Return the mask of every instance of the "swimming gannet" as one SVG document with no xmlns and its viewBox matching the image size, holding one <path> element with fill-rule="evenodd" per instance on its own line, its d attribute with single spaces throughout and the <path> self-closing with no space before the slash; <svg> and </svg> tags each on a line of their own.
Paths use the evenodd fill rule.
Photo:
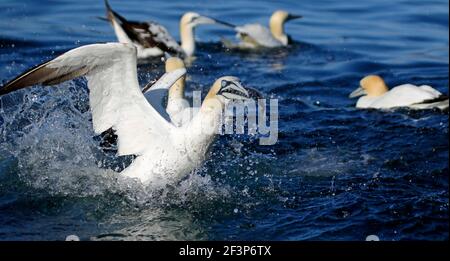
<svg viewBox="0 0 450 261">
<path fill-rule="evenodd" d="M 285 22 L 295 19 L 302 18 L 302 16 L 298 15 L 294 15 L 282 10 L 278 10 L 273 13 L 270 19 L 268 28 L 260 24 L 248 24 L 240 26 L 236 26 L 222 21 L 216 20 L 216 22 L 232 28 L 237 32 L 237 36 L 241 41 L 236 47 L 231 44 L 225 41 L 225 46 L 251 49 L 262 47 L 270 48 L 277 47 L 281 47 L 286 46 L 291 43 L 290 37 L 286 34 L 284 30 L 284 26 Z"/>
<path fill-rule="evenodd" d="M 423 109 L 434 108 L 445 109 L 449 107 L 449 98 L 428 85 L 417 86 L 410 84 L 405 84 L 397 86 L 389 90 L 384 81 L 380 76 L 374 75 L 370 75 L 363 78 L 360 82 L 360 86 L 348 96 L 352 98 L 363 96 L 357 101 L 356 108 L 368 108 L 385 109 L 399 107 L 407 107 L 415 109 Z"/>
<path fill-rule="evenodd" d="M 136 49 L 133 44 L 111 43 L 86 45 L 69 51 L 24 73 L 0 88 L 0 96 L 16 90 L 37 84 L 54 85 L 81 76 L 86 76 L 88 82 L 90 106 L 94 131 L 97 135 L 111 128 L 118 137 L 118 155 L 133 155 L 137 156 L 131 164 L 121 172 L 125 176 L 139 179 L 142 183 L 152 182 L 156 183 L 161 179 L 175 180 L 190 172 L 202 163 L 219 127 L 220 115 L 225 105 L 231 100 L 245 100 L 248 95 L 247 91 L 241 85 L 238 78 L 227 76 L 217 79 L 206 96 L 198 113 L 188 124 L 178 127 L 163 118 L 145 98 L 138 84 Z M 153 87 L 157 89 L 167 89 L 186 73 L 185 69 L 178 69 L 161 77 Z"/>
<path fill-rule="evenodd" d="M 119 42 L 124 43 L 133 43 L 137 48 L 138 54 L 137 52 L 138 59 L 144 59 L 157 56 L 162 56 L 165 52 L 181 56 L 189 57 L 194 55 L 195 49 L 195 41 L 194 30 L 197 25 L 204 24 L 213 24 L 217 22 L 213 19 L 193 12 L 188 12 L 183 15 L 180 21 L 180 31 L 181 45 L 173 38 L 165 27 L 153 21 L 143 22 L 129 21 L 112 10 L 107 0 L 105 0 L 105 3 L 107 11 L 107 19 L 112 25 Z"/>
<path fill-rule="evenodd" d="M 185 97 L 185 92 L 186 76 L 183 76 L 172 85 L 169 89 L 167 100 L 166 111 L 172 123 L 177 126 L 181 126 L 187 123 L 195 116 L 198 111 L 199 107 L 191 107 L 189 101 Z M 176 57 L 172 57 L 166 56 L 165 69 L 167 74 L 179 69 L 186 69 L 184 62 L 180 58 Z M 247 87 L 246 86 L 246 90 L 250 99 L 259 101 L 264 98 L 261 92 L 253 88 Z M 146 97 L 150 96 L 159 95 L 157 94 L 149 94 L 144 88 L 143 92 L 144 92 Z M 162 97 L 158 97 L 156 101 L 161 101 Z M 151 96 L 150 100 L 156 100 L 152 97 Z"/>
<path fill-rule="evenodd" d="M 169 93 L 168 93 L 166 110 L 170 117 L 172 122 L 177 126 L 180 126 L 189 121 L 194 116 L 190 114 L 194 112 L 190 109 L 189 102 L 185 98 L 185 86 L 186 76 L 183 76 L 169 88 Z M 169 73 L 179 69 L 185 69 L 185 64 L 180 58 L 176 57 L 170 57 L 166 59 L 165 66 L 165 72 Z"/>
</svg>

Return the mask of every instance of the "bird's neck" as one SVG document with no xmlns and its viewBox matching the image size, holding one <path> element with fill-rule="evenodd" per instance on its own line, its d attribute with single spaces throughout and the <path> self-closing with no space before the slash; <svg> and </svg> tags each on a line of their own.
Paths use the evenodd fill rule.
<svg viewBox="0 0 450 261">
<path fill-rule="evenodd" d="M 185 82 L 185 78 L 184 76 L 179 79 L 171 86 L 169 90 L 168 99 L 169 101 L 173 100 L 184 99 L 184 92 Z"/>
<path fill-rule="evenodd" d="M 284 21 L 282 21 L 278 19 L 271 18 L 270 21 L 269 26 L 272 36 L 282 43 L 283 45 L 287 45 L 288 43 L 288 36 L 285 34 L 284 29 Z"/>
<path fill-rule="evenodd" d="M 190 25 L 180 24 L 180 32 L 181 46 L 187 56 L 191 56 L 194 54 L 195 48 L 194 28 Z"/>
<path fill-rule="evenodd" d="M 222 115 L 224 104 L 216 98 L 206 98 L 198 112 L 194 117 L 190 123 L 186 127 L 186 131 L 190 133 L 189 141 L 190 140 L 194 141 L 198 144 L 203 144 L 203 146 L 208 147 L 213 140 L 222 124 Z"/>
<path fill-rule="evenodd" d="M 383 95 L 389 91 L 389 89 L 386 84 L 382 83 L 384 84 L 379 84 L 377 88 L 373 88 L 371 89 L 367 92 L 369 97 L 379 97 Z"/>
</svg>

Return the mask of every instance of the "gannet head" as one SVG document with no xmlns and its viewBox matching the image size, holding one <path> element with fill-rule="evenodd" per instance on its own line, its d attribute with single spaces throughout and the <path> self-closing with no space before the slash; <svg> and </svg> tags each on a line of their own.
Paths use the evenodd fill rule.
<svg viewBox="0 0 450 261">
<path fill-rule="evenodd" d="M 194 30 L 197 25 L 204 24 L 213 24 L 217 22 L 213 19 L 205 16 L 202 16 L 197 13 L 191 12 L 186 12 L 182 17 L 180 21 L 180 29 L 181 45 L 187 57 L 193 56 L 195 51 L 195 47 Z"/>
<path fill-rule="evenodd" d="M 169 90 L 168 97 L 169 100 L 178 99 L 183 99 L 184 97 L 184 92 L 185 82 L 186 76 L 184 75 L 179 79 L 171 86 Z M 178 69 L 185 69 L 185 66 L 184 61 L 177 57 L 168 57 L 165 63 L 165 69 L 166 73 L 172 72 Z"/>
<path fill-rule="evenodd" d="M 221 107 L 231 101 L 236 101 L 241 100 L 241 101 L 249 99 L 249 95 L 248 91 L 244 88 L 240 82 L 239 78 L 232 76 L 225 76 L 216 80 L 205 98 L 204 103 L 208 106 L 212 106 L 217 107 L 217 104 L 220 104 Z"/>
<path fill-rule="evenodd" d="M 187 12 L 182 16 L 180 24 L 181 27 L 189 27 L 193 28 L 198 25 L 203 24 L 215 24 L 216 22 L 216 20 L 199 14 L 194 12 Z"/>
<path fill-rule="evenodd" d="M 184 61 L 177 57 L 168 57 L 165 63 L 165 68 L 166 72 L 171 72 L 177 69 L 185 68 L 185 66 Z"/>
<path fill-rule="evenodd" d="M 376 75 L 371 75 L 364 77 L 360 82 L 360 87 L 358 88 L 349 95 L 350 98 L 353 98 L 361 96 L 366 95 L 370 97 L 375 97 L 380 96 L 384 94 L 388 91 L 388 87 L 386 85 L 384 81 L 380 76 Z"/>
<path fill-rule="evenodd" d="M 284 23 L 288 21 L 300 18 L 303 16 L 291 14 L 286 11 L 282 10 L 277 10 L 271 15 L 269 26 L 270 24 L 270 30 L 273 36 L 278 40 L 284 45 L 288 45 L 289 41 L 289 37 L 285 34 L 284 29 Z"/>
</svg>

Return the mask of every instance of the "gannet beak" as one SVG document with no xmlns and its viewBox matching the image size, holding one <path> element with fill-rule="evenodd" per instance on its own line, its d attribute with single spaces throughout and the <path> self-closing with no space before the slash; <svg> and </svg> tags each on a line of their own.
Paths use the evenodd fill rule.
<svg viewBox="0 0 450 261">
<path fill-rule="evenodd" d="M 213 24 L 217 23 L 216 20 L 205 16 L 200 16 L 196 18 L 194 22 L 196 24 Z"/>
<path fill-rule="evenodd" d="M 290 21 L 291 20 L 303 18 L 303 16 L 301 15 L 289 14 L 287 18 L 287 21 Z"/>
<path fill-rule="evenodd" d="M 235 28 L 236 26 L 233 24 L 226 22 L 216 19 L 211 18 L 209 18 L 213 20 L 215 24 L 218 24 L 223 25 L 227 27 Z"/>
<path fill-rule="evenodd" d="M 173 57 L 170 53 L 166 52 L 164 52 L 164 56 L 165 60 L 167 60 L 172 57 Z"/>
<path fill-rule="evenodd" d="M 367 95 L 367 92 L 361 87 L 358 88 L 351 93 L 350 92 L 349 98 L 355 98 L 360 96 Z"/>
<path fill-rule="evenodd" d="M 239 82 L 229 81 L 223 80 L 222 83 L 222 87 L 218 93 L 220 95 L 221 95 L 226 98 L 232 100 L 247 100 L 251 97 L 250 96 L 248 92 Z"/>
<path fill-rule="evenodd" d="M 170 72 L 168 72 L 163 75 L 153 84 L 149 84 L 142 89 L 142 93 L 146 94 L 145 93 L 151 90 L 164 89 L 168 89 L 179 79 L 186 74 L 186 70 L 185 68 L 181 68 Z"/>
<path fill-rule="evenodd" d="M 249 99 L 250 98 L 255 100 L 264 99 L 264 97 L 262 93 L 258 90 L 254 88 L 246 87 L 246 89 L 249 95 Z"/>
</svg>

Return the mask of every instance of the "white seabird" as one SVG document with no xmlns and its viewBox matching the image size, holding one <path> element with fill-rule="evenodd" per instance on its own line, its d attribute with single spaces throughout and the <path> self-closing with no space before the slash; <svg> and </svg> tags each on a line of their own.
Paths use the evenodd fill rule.
<svg viewBox="0 0 450 261">
<path fill-rule="evenodd" d="M 167 94 L 167 90 L 161 91 L 149 84 L 142 89 L 143 94 L 156 110 L 168 120 L 178 127 L 190 121 L 195 113 L 194 108 L 190 107 L 189 103 L 185 98 L 185 93 L 184 91 L 185 87 L 186 75 L 184 75 L 174 83 L 169 89 Z M 170 73 L 180 69 L 186 70 L 183 60 L 177 57 L 172 57 L 166 57 L 165 68 L 166 73 Z M 167 95 L 167 103 L 165 106 L 164 101 Z"/>
<path fill-rule="evenodd" d="M 185 88 L 186 76 L 183 76 L 172 85 L 169 89 L 167 100 L 166 110 L 169 115 L 172 122 L 177 126 L 181 126 L 190 121 L 194 115 L 194 111 L 185 97 Z M 185 69 L 185 64 L 180 58 L 176 57 L 170 57 L 166 59 L 165 68 L 166 74 L 180 69 Z"/>
<path fill-rule="evenodd" d="M 137 155 L 134 161 L 120 173 L 128 177 L 136 178 L 145 183 L 151 182 L 156 183 L 161 179 L 165 181 L 175 180 L 192 171 L 202 163 L 206 156 L 206 152 L 213 141 L 219 124 L 221 112 L 226 104 L 232 99 L 241 100 L 247 99 L 248 93 L 241 85 L 238 78 L 228 76 L 217 79 L 203 102 L 199 111 L 189 123 L 181 127 L 176 126 L 167 120 L 147 101 L 139 87 L 137 76 L 136 48 L 132 45 L 119 43 L 108 43 L 87 45 L 69 51 L 48 62 L 42 64 L 24 73 L 0 88 L 0 96 L 16 90 L 37 84 L 52 85 L 85 75 L 88 81 L 90 107 L 92 114 L 93 128 L 95 133 L 99 134 L 112 128 L 118 137 L 118 155 Z M 180 69 L 165 74 L 152 88 L 161 89 L 169 87 L 185 73 L 185 69 Z"/>
<path fill-rule="evenodd" d="M 273 13 L 269 22 L 269 28 L 257 23 L 251 24 L 246 24 L 241 26 L 237 26 L 217 20 L 216 22 L 232 28 L 237 32 L 237 38 L 241 40 L 240 44 L 235 45 L 227 41 L 224 42 L 226 46 L 231 48 L 254 49 L 260 47 L 271 48 L 288 46 L 291 42 L 290 36 L 285 33 L 284 26 L 285 22 L 303 17 L 299 15 L 294 15 L 282 10 L 278 10 Z"/>
<path fill-rule="evenodd" d="M 358 108 L 365 108 L 386 109 L 400 107 L 408 107 L 414 109 L 421 109 L 438 108 L 442 110 L 449 108 L 449 98 L 433 88 L 427 85 L 417 86 L 410 84 L 405 84 L 397 86 L 389 90 L 384 81 L 380 76 L 374 75 L 370 75 L 363 78 L 360 82 L 360 86 L 348 96 L 352 98 L 363 96 L 358 99 L 356 106 Z"/>
<path fill-rule="evenodd" d="M 180 56 L 187 57 L 193 56 L 195 51 L 195 41 L 194 30 L 197 25 L 204 24 L 215 24 L 217 20 L 192 12 L 188 12 L 183 15 L 180 21 L 180 34 L 181 44 L 178 43 L 170 34 L 166 28 L 158 23 L 151 21 L 143 22 L 129 21 L 111 9 L 107 0 L 105 2 L 107 13 L 107 19 L 111 24 L 120 43 L 133 43 L 137 48 L 137 55 L 138 59 L 143 59 L 165 55 L 164 52 Z"/>
<path fill-rule="evenodd" d="M 199 109 L 198 107 L 191 107 L 189 101 L 185 97 L 186 74 L 184 75 L 173 84 L 169 89 L 167 99 L 167 104 L 165 108 L 165 111 L 173 124 L 177 126 L 181 126 L 189 122 L 195 116 Z M 184 61 L 177 57 L 166 57 L 165 67 L 166 73 L 169 73 L 181 69 L 186 69 Z M 160 104 L 162 97 L 156 97 L 160 94 L 156 92 L 154 87 L 147 91 L 144 87 L 143 92 L 152 105 L 154 102 L 156 107 L 163 108 Z M 246 90 L 250 99 L 258 100 L 264 99 L 263 94 L 254 88 L 246 87 Z"/>
</svg>

